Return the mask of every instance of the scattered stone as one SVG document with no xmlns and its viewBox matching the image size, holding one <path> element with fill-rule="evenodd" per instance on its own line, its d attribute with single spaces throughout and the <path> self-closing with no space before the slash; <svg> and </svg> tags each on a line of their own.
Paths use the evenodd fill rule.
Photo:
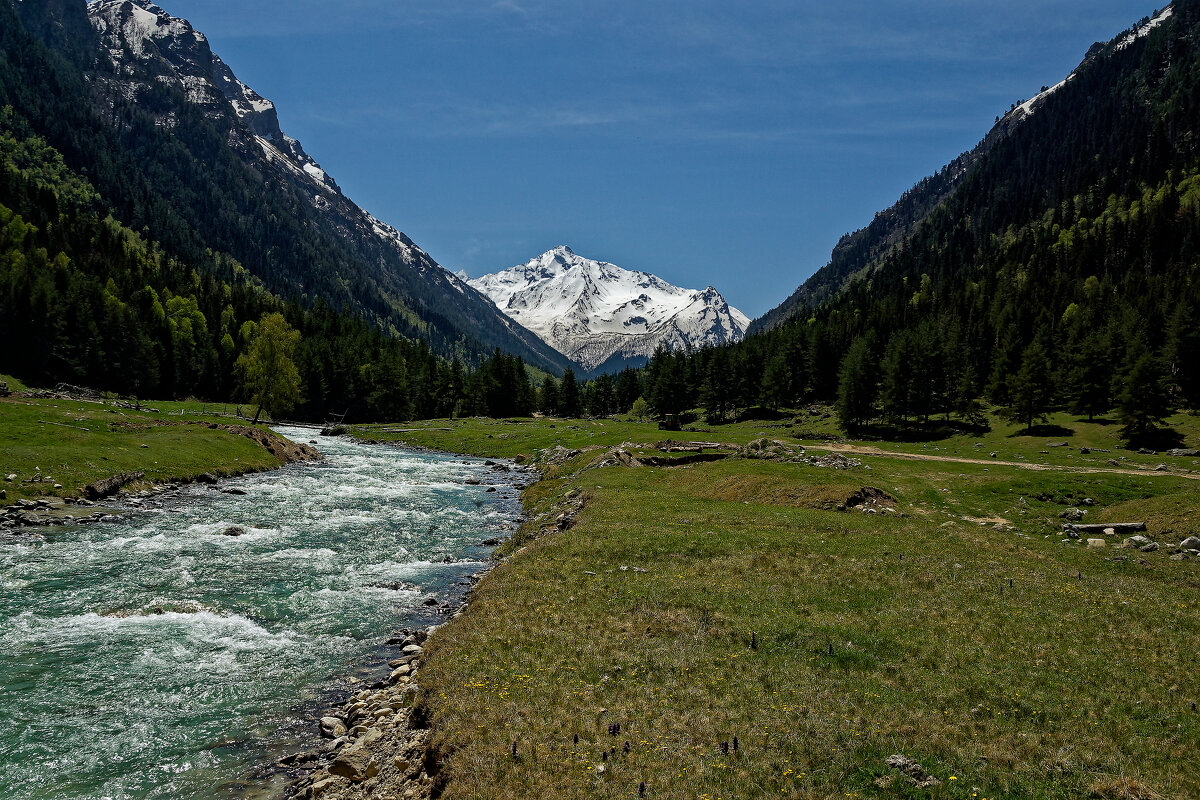
<svg viewBox="0 0 1200 800">
<path fill-rule="evenodd" d="M 896 498 L 885 491 L 874 487 L 864 486 L 847 497 L 845 501 L 837 507 L 837 511 L 857 510 L 871 512 L 877 512 L 884 509 L 893 509 L 894 505 L 898 502 Z"/>
<path fill-rule="evenodd" d="M 1144 545 L 1138 549 L 1142 552 L 1153 552 L 1157 551 L 1161 546 L 1156 542 L 1151 541 Z"/>
<path fill-rule="evenodd" d="M 1190 536 L 1182 541 L 1179 548 L 1186 550 L 1200 551 L 1200 537 Z"/>
<path fill-rule="evenodd" d="M 322 734 L 329 738 L 337 739 L 346 735 L 347 729 L 344 723 L 340 718 L 330 716 L 321 718 L 320 723 L 320 729 Z"/>
<path fill-rule="evenodd" d="M 124 486 L 130 483 L 144 478 L 145 473 L 140 471 L 121 474 L 97 481 L 85 487 L 84 492 L 88 499 L 95 500 L 110 496 L 118 491 Z"/>
<path fill-rule="evenodd" d="M 1143 447 L 1138 450 L 1138 454 L 1143 455 L 1155 455 L 1158 453 L 1151 449 Z"/>
<path fill-rule="evenodd" d="M 1088 538 L 1087 541 L 1087 548 L 1102 548 L 1106 547 L 1106 540 L 1098 538 Z"/>
<path fill-rule="evenodd" d="M 1069 507 L 1060 513 L 1060 517 L 1070 521 L 1078 521 L 1083 519 L 1087 512 L 1086 511 L 1076 507 Z"/>
<path fill-rule="evenodd" d="M 383 732 L 378 729 L 371 729 L 365 731 L 353 744 L 342 749 L 331 764 L 329 770 L 332 774 L 342 776 L 356 783 L 361 782 L 377 775 L 380 770 L 380 765 L 371 756 L 370 745 L 380 738 Z"/>
<path fill-rule="evenodd" d="M 17 476 L 15 473 L 5 475 L 5 481 L 12 482 L 16 480 Z"/>
<path fill-rule="evenodd" d="M 311 787 L 311 796 L 315 798 L 324 793 L 325 791 L 336 787 L 340 781 L 337 777 L 331 777 L 318 781 L 314 782 Z"/>
<path fill-rule="evenodd" d="M 1139 548 L 1152 542 L 1148 537 L 1139 534 L 1127 538 L 1123 541 L 1122 546 L 1124 548 Z"/>
<path fill-rule="evenodd" d="M 837 470 L 852 469 L 864 466 L 861 461 L 857 459 L 850 458 L 840 453 L 834 452 L 823 456 L 811 459 L 810 463 L 814 466 L 821 467 L 828 467 Z"/>
<path fill-rule="evenodd" d="M 1200 450 L 1196 449 L 1177 448 L 1171 449 L 1166 452 L 1167 456 L 1184 457 L 1200 457 Z"/>
<path fill-rule="evenodd" d="M 423 648 L 417 644 L 411 644 L 406 646 L 402 649 L 402 653 L 407 656 L 408 655 L 416 656 L 423 653 Z"/>
<path fill-rule="evenodd" d="M 1168 471 L 1169 467 L 1165 463 L 1161 463 L 1154 467 L 1155 471 Z"/>
<path fill-rule="evenodd" d="M 938 786 L 942 783 L 927 773 L 919 763 L 900 754 L 893 754 L 887 758 L 885 762 L 887 766 L 901 773 L 903 777 L 917 788 L 922 789 Z"/>
</svg>

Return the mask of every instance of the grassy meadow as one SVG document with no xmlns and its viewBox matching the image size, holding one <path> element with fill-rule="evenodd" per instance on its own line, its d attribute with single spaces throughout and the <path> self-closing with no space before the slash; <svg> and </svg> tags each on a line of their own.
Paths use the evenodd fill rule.
<svg viewBox="0 0 1200 800">
<path fill-rule="evenodd" d="M 524 492 L 529 519 L 517 538 L 524 546 L 479 583 L 469 610 L 430 639 L 421 676 L 446 798 L 635 797 L 685 798 L 824 797 L 933 798 L 1173 798 L 1198 796 L 1200 731 L 1200 559 L 1173 560 L 1171 546 L 1200 529 L 1200 488 L 1190 460 L 1117 451 L 1107 438 L 1113 426 L 1062 420 L 1054 438 L 1016 435 L 998 423 L 987 435 L 908 444 L 833 441 L 832 421 L 817 414 L 775 423 L 751 422 L 666 434 L 651 424 L 605 420 L 444 421 L 373 427 L 357 435 L 485 456 L 530 456 L 557 443 L 583 452 L 542 468 L 546 478 Z M 792 444 L 878 447 L 901 454 L 854 455 L 863 465 L 849 469 L 739 458 L 677 467 L 594 467 L 614 445 L 672 439 L 746 442 L 765 434 Z M 1120 549 L 1120 536 L 1097 549 L 1062 541 L 1060 511 L 1081 503 L 1090 511 L 1086 521 L 1146 520 L 1159 552 Z M 895 513 L 838 512 L 836 507 L 864 485 L 884 490 Z M 939 783 L 919 789 L 884 763 L 892 753 L 915 759 Z M 1174 421 L 1189 446 L 1196 446 L 1196 424 L 1184 416 Z M 1079 446 L 1114 449 L 1094 465 Z M 561 531 L 555 520 L 578 507 L 573 526 Z"/>
<path fill-rule="evenodd" d="M 143 470 L 146 484 L 192 479 L 201 473 L 224 475 L 274 468 L 281 462 L 252 439 L 208 426 L 236 422 L 228 418 L 210 415 L 220 406 L 179 402 L 147 404 L 150 409 L 138 411 L 93 402 L 16 397 L 0 398 L 0 477 L 15 474 L 15 480 L 0 483 L 9 503 L 22 498 L 81 495 L 81 486 L 117 474 Z M 26 388 L 8 377 L 9 389 L 20 392 Z"/>
</svg>

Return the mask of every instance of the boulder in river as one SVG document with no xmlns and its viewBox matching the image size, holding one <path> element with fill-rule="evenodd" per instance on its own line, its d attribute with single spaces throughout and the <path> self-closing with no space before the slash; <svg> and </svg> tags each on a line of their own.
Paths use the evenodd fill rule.
<svg viewBox="0 0 1200 800">
<path fill-rule="evenodd" d="M 346 735 L 347 729 L 343 721 L 337 717 L 327 716 L 320 719 L 320 729 L 322 734 L 327 737 L 335 739 Z"/>
<path fill-rule="evenodd" d="M 223 536 L 236 537 L 244 535 L 247 531 L 243 528 L 237 525 L 226 528 L 223 532 Z"/>
</svg>

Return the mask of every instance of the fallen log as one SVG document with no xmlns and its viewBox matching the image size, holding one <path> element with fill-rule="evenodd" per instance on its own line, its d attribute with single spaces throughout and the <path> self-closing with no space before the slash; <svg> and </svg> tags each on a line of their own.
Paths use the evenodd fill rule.
<svg viewBox="0 0 1200 800">
<path fill-rule="evenodd" d="M 144 477 L 145 473 L 141 470 L 136 472 L 124 473 L 97 481 L 85 487 L 84 491 L 87 498 L 91 500 L 97 500 L 113 494 L 126 485 Z"/>
<path fill-rule="evenodd" d="M 1088 533 L 1102 533 L 1107 529 L 1111 529 L 1116 533 L 1124 533 L 1146 531 L 1146 524 L 1142 522 L 1112 522 L 1110 523 L 1091 523 L 1087 524 L 1073 523 L 1064 523 L 1064 529 L 1074 530 L 1081 534 Z"/>
</svg>

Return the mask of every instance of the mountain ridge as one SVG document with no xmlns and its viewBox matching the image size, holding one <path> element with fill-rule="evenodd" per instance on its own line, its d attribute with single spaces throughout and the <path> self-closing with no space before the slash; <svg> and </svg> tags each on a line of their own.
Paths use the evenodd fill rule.
<svg viewBox="0 0 1200 800">
<path fill-rule="evenodd" d="M 960 188 L 972 169 L 999 143 L 1010 136 L 1061 90 L 1065 88 L 1097 58 L 1123 50 L 1167 22 L 1174 14 L 1173 5 L 1167 5 L 1154 16 L 1145 18 L 1107 42 L 1096 42 L 1090 47 L 1077 67 L 1057 84 L 1044 87 L 1032 98 L 1011 105 L 975 147 L 957 156 L 936 173 L 923 179 L 901 195 L 896 203 L 878 212 L 867 226 L 842 236 L 833 248 L 829 262 L 800 284 L 790 296 L 751 323 L 750 333 L 768 330 L 795 316 L 811 311 L 846 288 L 852 281 L 866 280 L 879 269 L 889 252 L 922 223 Z"/>
</svg>

